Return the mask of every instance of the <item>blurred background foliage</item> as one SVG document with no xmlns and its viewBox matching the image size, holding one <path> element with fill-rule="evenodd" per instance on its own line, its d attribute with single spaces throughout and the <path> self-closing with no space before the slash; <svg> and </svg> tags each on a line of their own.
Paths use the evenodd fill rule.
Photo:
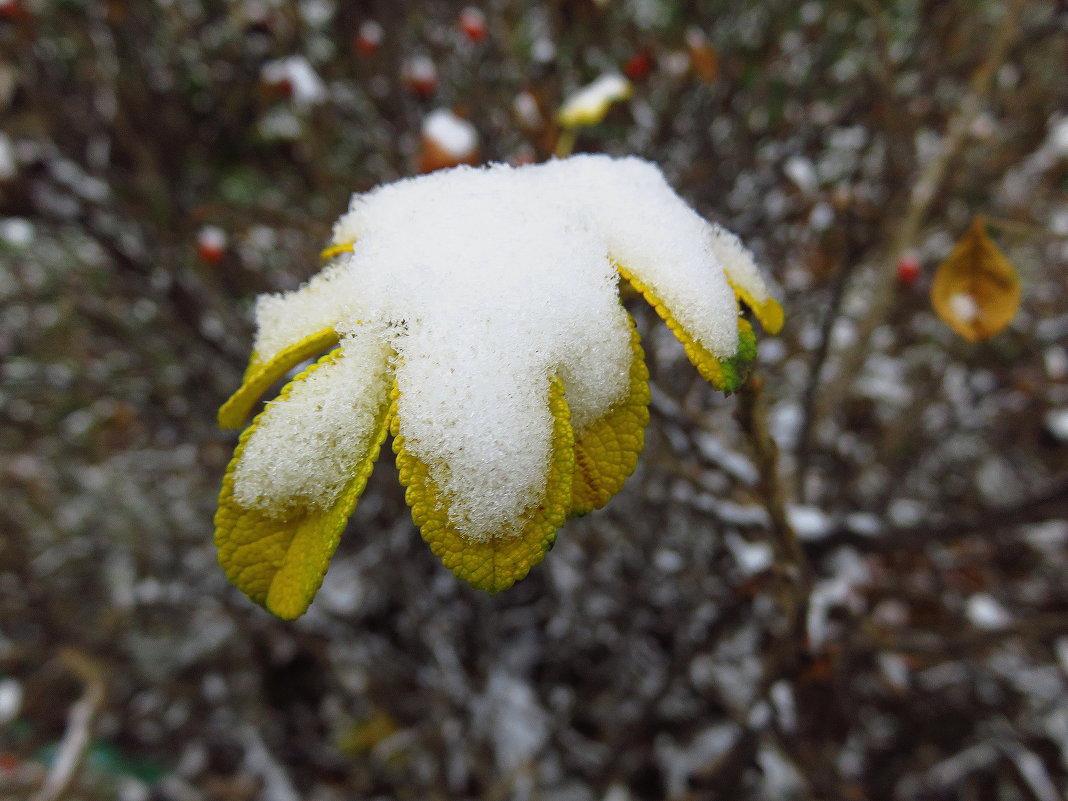
<svg viewBox="0 0 1068 801">
<path fill-rule="evenodd" d="M 81 770 L 37 798 L 122 799 L 635 799 L 1058 799 L 1068 792 L 1068 289 L 1068 6 L 1054 0 L 854 0 L 672 3 L 661 0 L 488 0 L 473 11 L 448 2 L 1 0 L 0 30 L 0 799 L 30 797 L 82 729 L 87 736 Z M 659 162 L 683 197 L 742 236 L 777 283 L 788 317 L 782 337 L 762 342 L 757 417 L 697 382 L 670 336 L 636 306 L 653 374 L 653 420 L 638 473 L 605 511 L 567 525 L 548 560 L 518 587 L 491 599 L 458 584 L 435 560 L 412 527 L 388 455 L 380 463 L 311 613 L 293 625 L 269 618 L 226 584 L 211 543 L 215 493 L 235 437 L 215 430 L 215 410 L 237 384 L 251 344 L 250 306 L 257 293 L 293 289 L 318 269 L 317 253 L 352 192 L 415 173 L 429 144 L 420 132 L 428 113 L 444 107 L 476 129 L 479 160 L 521 163 L 548 158 L 559 137 L 553 114 L 566 96 L 603 73 L 625 71 L 634 95 L 576 138 L 575 150 L 640 155 Z M 1022 307 L 1007 330 L 986 343 L 966 343 L 933 314 L 927 296 L 932 272 L 979 213 L 1021 276 Z M 784 533 L 801 541 L 785 577 L 779 544 Z M 753 423 L 780 449 L 776 460 Z"/>
</svg>

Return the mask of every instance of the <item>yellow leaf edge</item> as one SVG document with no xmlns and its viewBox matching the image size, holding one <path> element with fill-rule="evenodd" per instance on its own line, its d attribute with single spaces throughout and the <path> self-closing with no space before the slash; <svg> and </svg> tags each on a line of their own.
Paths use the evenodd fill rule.
<svg viewBox="0 0 1068 801">
<path fill-rule="evenodd" d="M 702 345 L 676 320 L 668 307 L 646 284 L 636 277 L 624 265 L 616 264 L 617 270 L 622 278 L 634 287 L 655 310 L 682 345 L 690 361 L 702 377 L 718 390 L 729 393 L 737 390 L 745 382 L 756 356 L 756 339 L 751 325 L 742 316 L 738 318 L 739 344 L 735 354 L 725 359 L 718 358 Z"/>
<path fill-rule="evenodd" d="M 340 541 L 340 537 L 364 490 L 389 429 L 391 405 L 387 397 L 382 404 L 355 470 L 334 503 L 324 510 L 299 503 L 280 510 L 248 509 L 233 499 L 235 473 L 247 443 L 263 416 L 262 411 L 242 434 L 225 474 L 215 517 L 215 540 L 220 564 L 231 583 L 255 602 L 282 619 L 291 620 L 304 614 L 321 585 L 330 561 Z M 330 352 L 297 376 L 283 388 L 278 400 L 286 398 L 292 388 L 321 366 L 340 357 L 340 349 Z"/>
<path fill-rule="evenodd" d="M 649 421 L 648 405 L 650 401 L 649 374 L 637 329 L 632 317 L 626 313 L 630 331 L 631 361 L 627 394 L 605 414 L 583 430 L 575 432 L 575 464 L 572 488 L 571 516 L 582 515 L 603 507 L 620 490 L 627 479 L 634 471 L 643 448 L 645 431 Z"/>
<path fill-rule="evenodd" d="M 770 296 L 759 302 L 752 293 L 728 277 L 728 281 L 736 297 L 748 307 L 759 322 L 764 331 L 771 335 L 775 335 L 780 332 L 784 323 L 784 312 L 780 303 Z"/>
<path fill-rule="evenodd" d="M 236 429 L 241 428 L 253 406 L 269 387 L 284 376 L 286 372 L 304 360 L 311 358 L 338 344 L 339 338 L 334 328 L 330 327 L 310 335 L 287 347 L 265 362 L 258 361 L 257 355 L 253 353 L 239 389 L 220 407 L 218 414 L 218 425 L 224 429 Z"/>
<path fill-rule="evenodd" d="M 396 406 L 401 393 L 395 384 L 390 416 L 397 470 L 414 523 L 433 553 L 458 577 L 478 589 L 494 594 L 509 587 L 526 576 L 533 567 L 540 563 L 555 541 L 557 530 L 566 520 L 571 507 L 572 483 L 575 461 L 573 432 L 562 382 L 555 374 L 549 381 L 548 404 L 553 422 L 549 469 L 543 499 L 526 510 L 521 530 L 516 534 L 485 540 L 474 540 L 462 534 L 449 522 L 447 498 L 429 475 L 428 466 L 412 453 L 401 433 Z"/>
</svg>

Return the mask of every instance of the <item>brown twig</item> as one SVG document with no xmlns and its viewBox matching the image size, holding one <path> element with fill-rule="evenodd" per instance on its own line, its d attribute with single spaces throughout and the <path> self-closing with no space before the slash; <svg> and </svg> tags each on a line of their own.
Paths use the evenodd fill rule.
<svg viewBox="0 0 1068 801">
<path fill-rule="evenodd" d="M 797 496 L 803 503 L 807 498 L 805 477 L 808 470 L 810 453 L 814 435 L 814 424 L 818 398 L 825 366 L 830 353 L 834 325 L 839 318 L 847 287 L 861 252 L 861 244 L 855 234 L 856 217 L 850 210 L 843 221 L 838 266 L 832 282 L 828 307 L 821 323 L 820 339 L 812 362 L 811 371 L 802 400 L 802 415 L 796 457 L 796 470 L 795 485 Z"/>
<path fill-rule="evenodd" d="M 66 650 L 60 655 L 65 666 L 83 682 L 84 688 L 82 696 L 70 709 L 67 726 L 50 770 L 38 792 L 33 796 L 32 801 L 59 801 L 67 795 L 87 753 L 95 722 L 104 703 L 106 694 L 103 670 L 95 660 L 80 651 Z"/>
<path fill-rule="evenodd" d="M 1011 639 L 1021 638 L 1034 641 L 1046 641 L 1055 639 L 1068 633 L 1068 615 L 1060 613 L 1048 613 L 1030 617 L 999 628 L 987 629 L 972 628 L 961 631 L 904 631 L 894 634 L 883 632 L 867 635 L 860 641 L 873 651 L 906 653 L 920 657 L 932 657 L 959 658 L 962 651 L 974 652 L 996 647 Z"/>
<path fill-rule="evenodd" d="M 778 448 L 770 433 L 762 378 L 754 373 L 739 392 L 738 416 L 740 423 L 750 442 L 759 476 L 759 490 L 769 517 L 773 548 L 775 552 L 775 570 L 780 582 L 780 602 L 785 613 L 790 631 L 803 639 L 802 627 L 811 580 L 807 558 L 786 513 L 786 495 L 779 469 Z"/>
<path fill-rule="evenodd" d="M 939 524 L 924 523 L 916 526 L 893 528 L 878 536 L 865 536 L 842 530 L 822 539 L 805 544 L 805 551 L 813 559 L 843 545 L 847 545 L 869 553 L 883 553 L 920 548 L 933 543 L 950 543 L 978 533 L 991 533 L 996 531 L 1068 516 L 1068 479 L 1064 478 L 1043 492 L 1012 505 L 977 511 Z"/>
</svg>

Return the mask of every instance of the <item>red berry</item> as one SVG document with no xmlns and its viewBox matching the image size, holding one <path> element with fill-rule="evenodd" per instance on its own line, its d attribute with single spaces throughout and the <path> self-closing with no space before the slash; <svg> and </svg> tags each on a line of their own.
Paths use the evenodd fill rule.
<svg viewBox="0 0 1068 801">
<path fill-rule="evenodd" d="M 897 266 L 897 278 L 900 285 L 907 287 L 914 286 L 921 274 L 921 267 L 916 255 L 911 252 L 906 252 L 899 260 Z"/>
<path fill-rule="evenodd" d="M 472 6 L 467 6 L 461 12 L 458 22 L 459 27 L 463 34 L 472 42 L 479 43 L 485 41 L 488 36 L 488 32 L 486 18 L 482 11 L 477 8 Z"/>
<path fill-rule="evenodd" d="M 201 260 L 209 264 L 215 264 L 221 261 L 225 253 L 227 242 L 226 232 L 216 226 L 206 225 L 199 230 L 196 241 L 198 254 Z"/>
<path fill-rule="evenodd" d="M 16 20 L 23 14 L 23 10 L 20 6 L 18 0 L 0 0 L 0 19 Z"/>
<path fill-rule="evenodd" d="M 649 49 L 643 49 L 631 56 L 623 67 L 623 71 L 627 78 L 633 81 L 640 81 L 646 78 L 649 74 L 653 65 L 653 55 Z"/>
<path fill-rule="evenodd" d="M 373 20 L 365 20 L 359 27 L 355 40 L 355 48 L 360 55 L 366 57 L 371 57 L 377 52 L 384 38 L 384 31 L 381 25 Z"/>
<path fill-rule="evenodd" d="M 417 56 L 406 61 L 402 68 L 402 80 L 410 92 L 423 99 L 428 99 L 436 92 L 438 85 L 437 69 L 434 63 L 428 56 Z"/>
</svg>

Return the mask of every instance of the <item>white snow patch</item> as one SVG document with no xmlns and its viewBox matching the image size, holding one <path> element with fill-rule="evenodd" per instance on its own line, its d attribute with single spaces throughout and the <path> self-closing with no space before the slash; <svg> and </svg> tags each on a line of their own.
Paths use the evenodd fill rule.
<svg viewBox="0 0 1068 801">
<path fill-rule="evenodd" d="M 320 366 L 293 386 L 288 395 L 270 404 L 246 444 L 244 454 L 235 471 L 234 497 L 243 507 L 274 508 L 280 498 L 303 501 L 314 505 L 328 506 L 338 497 L 366 449 L 378 411 L 386 401 L 388 384 L 385 380 L 388 346 L 380 332 L 356 330 L 342 340 L 340 358 Z"/>
<path fill-rule="evenodd" d="M 833 527 L 831 519 L 818 507 L 796 504 L 788 506 L 786 510 L 788 519 L 799 539 L 809 541 L 822 539 L 830 534 Z"/>
<path fill-rule="evenodd" d="M 760 478 L 757 468 L 747 456 L 725 446 L 719 438 L 709 432 L 699 432 L 696 436 L 696 444 L 702 456 L 741 483 L 747 486 L 754 486 Z"/>
<path fill-rule="evenodd" d="M 1057 157 L 1062 158 L 1068 157 L 1068 116 L 1064 116 L 1051 123 L 1050 130 L 1046 142 L 1044 146 L 1050 149 Z"/>
<path fill-rule="evenodd" d="M 18 217 L 0 218 L 0 240 L 13 247 L 24 248 L 33 243 L 35 236 L 35 229 L 33 223 L 24 218 Z"/>
<path fill-rule="evenodd" d="M 1055 345 L 1046 349 L 1044 356 L 1044 363 L 1047 376 L 1054 381 L 1058 381 L 1068 376 L 1068 353 L 1063 346 Z"/>
<path fill-rule="evenodd" d="M 495 758 L 499 771 L 504 775 L 510 775 L 531 765 L 548 738 L 549 730 L 549 715 L 540 704 L 530 684 L 502 669 L 498 668 L 491 673 L 484 696 L 480 699 L 481 717 L 491 734 Z"/>
<path fill-rule="evenodd" d="M 819 183 L 815 168 L 810 159 L 802 156 L 796 155 L 790 157 L 785 163 L 783 168 L 786 175 L 805 195 L 812 194 L 818 189 Z"/>
<path fill-rule="evenodd" d="M 12 722 L 19 716 L 22 706 L 23 692 L 21 684 L 14 679 L 0 679 L 0 725 L 5 725 Z"/>
<path fill-rule="evenodd" d="M 1054 438 L 1061 442 L 1068 442 L 1068 408 L 1050 409 L 1045 415 L 1045 425 L 1047 429 Z"/>
<path fill-rule="evenodd" d="M 780 799 L 799 797 L 808 784 L 794 766 L 779 749 L 765 743 L 758 749 L 757 760 L 760 770 L 760 784 L 763 797 Z"/>
<path fill-rule="evenodd" d="M 222 250 L 226 247 L 228 239 L 225 231 L 217 226 L 211 225 L 205 225 L 200 228 L 197 235 L 197 245 L 203 248 L 216 249 Z"/>
<path fill-rule="evenodd" d="M 882 532 L 883 526 L 882 522 L 879 517 L 871 513 L 857 512 L 852 512 L 847 515 L 845 519 L 846 528 L 850 531 L 861 536 L 872 537 L 876 537 Z"/>
<path fill-rule="evenodd" d="M 360 40 L 370 47 L 376 47 L 381 44 L 384 38 L 384 30 L 381 24 L 376 21 L 371 19 L 366 19 L 360 24 L 357 34 Z"/>
<path fill-rule="evenodd" d="M 887 509 L 887 516 L 893 525 L 905 528 L 915 526 L 921 523 L 928 513 L 927 509 L 918 501 L 906 498 L 899 498 L 890 502 Z"/>
<path fill-rule="evenodd" d="M 759 574 L 771 566 L 775 557 L 771 546 L 766 543 L 748 541 L 735 532 L 729 532 L 725 538 L 725 542 L 740 571 L 748 576 Z"/>
<path fill-rule="evenodd" d="M 887 652 L 880 652 L 877 657 L 877 663 L 883 678 L 893 688 L 901 692 L 907 691 L 910 679 L 910 670 L 907 659 L 899 653 Z"/>
<path fill-rule="evenodd" d="M 0 180 L 7 180 L 13 178 L 17 172 L 17 164 L 13 145 L 7 134 L 0 132 Z"/>
<path fill-rule="evenodd" d="M 682 796 L 687 788 L 687 782 L 691 776 L 712 764 L 732 747 L 741 733 L 737 724 L 729 721 L 712 725 L 696 734 L 688 744 L 679 744 L 668 735 L 656 738 L 655 745 L 656 761 L 664 775 L 665 797 L 672 798 Z"/>
<path fill-rule="evenodd" d="M 423 121 L 422 133 L 425 138 L 431 141 L 449 155 L 459 159 L 465 159 L 470 157 L 477 151 L 479 138 L 475 127 L 468 121 L 459 117 L 448 109 L 438 109 L 431 112 Z"/>
<path fill-rule="evenodd" d="M 764 303 L 769 297 L 768 289 L 751 253 L 741 242 L 737 236 L 716 224 L 710 224 L 709 229 L 709 244 L 716 258 L 731 281 L 741 289 L 749 293 L 757 303 Z"/>
<path fill-rule="evenodd" d="M 951 313 L 956 319 L 962 322 L 967 323 L 973 322 L 978 316 L 979 312 L 979 308 L 974 296 L 964 292 L 959 292 L 950 296 L 948 300 L 948 306 Z"/>
<path fill-rule="evenodd" d="M 635 158 L 578 156 L 534 166 L 459 167 L 393 183 L 353 198 L 350 209 L 335 225 L 333 244 L 356 244 L 298 291 L 258 299 L 256 357 L 264 362 L 301 338 L 333 326 L 342 336 L 343 360 L 318 370 L 285 400 L 272 405 L 248 443 L 234 490 L 242 502 L 282 506 L 295 496 L 329 503 L 343 484 L 353 452 L 380 401 L 388 352 L 394 352 L 400 431 L 412 453 L 428 465 L 430 476 L 449 499 L 452 524 L 474 540 L 504 535 L 544 493 L 553 424 L 546 402 L 551 375 L 562 379 L 576 433 L 604 415 L 626 392 L 631 358 L 629 321 L 617 297 L 618 263 L 650 287 L 697 342 L 722 358 L 737 352 L 737 304 L 709 236 L 709 225 L 676 195 L 655 165 Z M 745 278 L 756 293 L 755 272 Z"/>
<path fill-rule="evenodd" d="M 863 558 L 856 551 L 843 549 L 834 555 L 831 576 L 818 582 L 811 594 L 807 619 L 807 629 L 812 649 L 818 649 L 827 641 L 830 634 L 829 614 L 833 608 L 844 606 L 854 613 L 858 613 L 863 610 L 863 600 L 857 592 L 858 588 L 870 583 L 870 570 Z"/>
<path fill-rule="evenodd" d="M 1013 615 L 992 596 L 986 593 L 976 593 L 969 597 L 966 604 L 966 615 L 971 623 L 978 628 L 993 630 L 1004 628 L 1013 622 Z"/>
<path fill-rule="evenodd" d="M 408 59 L 402 67 L 402 75 L 407 82 L 432 84 L 437 82 L 437 69 L 435 63 L 430 57 L 421 54 Z"/>
<path fill-rule="evenodd" d="M 531 46 L 531 57 L 535 62 L 544 63 L 550 62 L 555 58 L 556 52 L 556 47 L 553 41 L 547 37 L 543 36 L 536 39 Z"/>
<path fill-rule="evenodd" d="M 264 82 L 272 85 L 289 84 L 293 105 L 300 110 L 305 110 L 325 100 L 327 96 L 325 84 L 305 57 L 300 55 L 293 55 L 266 63 L 261 70 L 261 77 Z"/>
<path fill-rule="evenodd" d="M 525 90 L 518 93 L 513 100 L 512 110 L 518 122 L 525 128 L 536 129 L 543 125 L 544 121 L 536 97 L 529 91 Z"/>
</svg>

